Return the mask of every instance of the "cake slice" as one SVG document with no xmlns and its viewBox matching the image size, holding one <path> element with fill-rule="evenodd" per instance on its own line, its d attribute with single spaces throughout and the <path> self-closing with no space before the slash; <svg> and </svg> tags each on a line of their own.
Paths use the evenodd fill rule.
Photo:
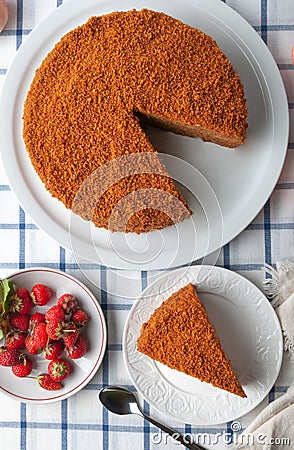
<svg viewBox="0 0 294 450">
<path fill-rule="evenodd" d="M 194 287 L 191 283 L 175 293 L 158 307 L 147 322 L 142 325 L 141 333 L 137 343 L 138 350 L 155 360 L 186 374 L 242 397 L 247 397 L 240 384 L 228 358 L 224 351 L 214 328 L 210 322 L 205 309 L 197 295 Z"/>
</svg>

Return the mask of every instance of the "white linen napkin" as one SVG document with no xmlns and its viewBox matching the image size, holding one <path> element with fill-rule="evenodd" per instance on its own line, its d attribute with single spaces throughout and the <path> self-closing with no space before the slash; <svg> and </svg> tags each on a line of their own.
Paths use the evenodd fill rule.
<svg viewBox="0 0 294 450">
<path fill-rule="evenodd" d="M 294 428 L 293 424 L 294 420 L 294 385 L 292 385 L 284 395 L 268 405 L 247 428 L 238 439 L 239 445 L 235 448 L 245 450 L 260 450 L 283 449 L 293 449 L 294 445 Z"/>
<path fill-rule="evenodd" d="M 267 265 L 265 268 L 266 272 L 271 275 L 271 278 L 267 278 L 264 282 L 265 289 L 269 298 L 271 299 L 271 302 L 274 307 L 279 318 L 284 337 L 284 350 L 289 351 L 291 355 L 292 362 L 294 362 L 294 263 L 286 260 L 285 262 L 277 263 L 276 270 Z"/>
<path fill-rule="evenodd" d="M 292 385 L 284 395 L 268 405 L 255 419 L 238 438 L 238 442 L 237 449 L 250 450 L 267 450 L 288 448 L 293 450 L 294 446 L 294 385 Z M 267 265 L 264 270 L 272 277 L 265 279 L 264 286 L 268 296 L 278 315 L 283 333 L 284 339 L 284 350 L 291 352 L 291 359 L 294 363 L 294 264 L 288 260 L 277 264 L 275 269 Z"/>
</svg>

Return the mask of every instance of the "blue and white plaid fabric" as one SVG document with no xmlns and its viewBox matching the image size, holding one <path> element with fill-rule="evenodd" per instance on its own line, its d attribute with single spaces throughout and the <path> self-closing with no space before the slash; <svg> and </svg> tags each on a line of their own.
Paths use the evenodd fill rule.
<svg viewBox="0 0 294 450">
<path fill-rule="evenodd" d="M 20 268 L 42 266 L 61 269 L 84 281 L 101 302 L 108 326 L 108 345 L 103 364 L 94 378 L 82 391 L 67 400 L 48 405 L 33 405 L 17 402 L 0 393 L 0 449 L 15 450 L 50 450 L 101 449 L 171 450 L 178 447 L 171 440 L 161 436 L 157 429 L 135 416 L 116 416 L 109 413 L 97 402 L 97 392 L 103 385 L 118 384 L 132 389 L 123 362 L 121 341 L 124 322 L 135 298 L 149 282 L 151 273 L 144 272 L 112 271 L 106 268 L 87 262 L 79 268 L 70 252 L 62 248 L 52 239 L 43 233 L 22 209 L 10 188 L 2 166 L 0 166 L 0 272 L 1 278 Z M 228 4 L 246 18 L 266 42 L 278 65 L 287 90 L 291 121 L 289 148 L 284 168 L 277 185 L 270 199 L 254 221 L 235 239 L 223 248 L 217 264 L 242 274 L 260 287 L 264 274 L 262 270 L 264 263 L 274 264 L 278 261 L 294 257 L 294 70 L 291 60 L 291 50 L 294 43 L 294 0 L 226 0 Z M 9 22 L 0 36 L 0 90 L 3 84 L 7 70 L 19 47 L 33 28 L 52 11 L 61 4 L 63 0 L 8 0 L 9 12 Z M 168 420 L 148 405 L 144 404 L 146 412 L 183 433 L 191 433 L 195 436 L 205 433 L 205 443 L 207 448 L 224 449 L 240 429 L 246 427 L 265 405 L 282 394 L 293 380 L 294 368 L 286 354 L 281 373 L 274 387 L 260 406 L 236 423 L 229 423 L 200 429 Z M 88 278 L 95 280 L 95 286 Z"/>
</svg>

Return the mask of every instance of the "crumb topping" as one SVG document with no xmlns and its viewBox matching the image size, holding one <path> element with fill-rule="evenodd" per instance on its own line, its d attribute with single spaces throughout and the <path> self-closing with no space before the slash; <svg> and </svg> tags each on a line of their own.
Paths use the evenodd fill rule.
<svg viewBox="0 0 294 450">
<path fill-rule="evenodd" d="M 27 150 L 36 171 L 50 193 L 87 220 L 92 220 L 96 226 L 118 231 L 122 226 L 111 217 L 114 207 L 127 195 L 141 189 L 168 192 L 178 200 L 172 219 L 164 210 L 156 210 L 158 197 L 154 202 L 140 198 L 135 199 L 136 213 L 130 204 L 125 206 L 125 231 L 143 232 L 164 227 L 185 219 L 191 214 L 186 202 L 169 176 L 158 157 L 154 158 L 151 174 L 136 173 L 119 180 L 98 197 L 94 186 L 89 186 L 88 178 L 106 163 L 125 155 L 156 152 L 143 131 L 138 117 L 142 115 L 173 131 L 230 146 L 238 146 L 245 138 L 247 112 L 242 85 L 230 62 L 219 49 L 215 41 L 205 34 L 165 14 L 144 9 L 139 11 L 116 12 L 99 17 L 91 17 L 87 23 L 66 34 L 47 56 L 37 70 L 26 99 L 23 118 L 24 122 L 23 134 Z M 76 197 L 86 182 L 88 194 L 82 198 L 83 204 L 77 204 Z"/>
<path fill-rule="evenodd" d="M 193 285 L 189 284 L 175 293 L 158 307 L 147 322 L 142 325 L 141 333 L 136 345 L 140 352 L 170 367 L 242 397 L 246 397 L 228 358 L 224 351 L 214 328 L 210 322 L 205 309 L 198 297 Z"/>
</svg>

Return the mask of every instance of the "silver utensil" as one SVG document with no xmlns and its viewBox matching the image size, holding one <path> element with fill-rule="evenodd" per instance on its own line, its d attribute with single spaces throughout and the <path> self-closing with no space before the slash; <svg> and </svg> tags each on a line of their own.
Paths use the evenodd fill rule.
<svg viewBox="0 0 294 450">
<path fill-rule="evenodd" d="M 150 417 L 145 414 L 138 403 L 134 393 L 121 387 L 115 386 L 109 386 L 101 389 L 98 395 L 98 397 L 102 404 L 110 411 L 114 413 L 119 415 L 136 414 L 142 417 L 171 436 L 189 449 L 192 450 L 205 450 L 204 448 L 194 443 L 189 443 L 186 438 L 178 433 L 174 430 L 156 421 Z"/>
</svg>

